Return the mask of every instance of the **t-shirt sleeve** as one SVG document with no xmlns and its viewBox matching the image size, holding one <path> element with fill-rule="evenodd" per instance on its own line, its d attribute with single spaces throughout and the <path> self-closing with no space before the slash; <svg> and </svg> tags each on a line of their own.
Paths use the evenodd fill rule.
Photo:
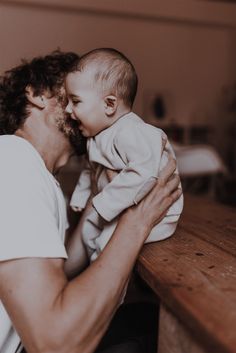
<svg viewBox="0 0 236 353">
<path fill-rule="evenodd" d="M 29 257 L 59 257 L 66 258 L 67 256 L 64 245 L 59 233 L 55 195 L 49 185 L 45 168 L 37 157 L 29 150 L 20 144 L 19 145 L 9 149 L 0 148 L 0 163 L 1 167 L 0 180 L 0 261 L 18 258 Z"/>
</svg>

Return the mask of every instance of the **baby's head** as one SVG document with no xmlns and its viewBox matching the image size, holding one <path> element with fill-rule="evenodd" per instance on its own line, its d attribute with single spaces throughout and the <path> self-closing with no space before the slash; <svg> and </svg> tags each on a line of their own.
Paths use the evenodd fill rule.
<svg viewBox="0 0 236 353">
<path fill-rule="evenodd" d="M 120 117 L 131 110 L 136 95 L 138 80 L 135 70 L 131 62 L 121 53 L 114 49 L 108 48 L 102 48 L 93 50 L 82 56 L 75 72 L 69 73 L 66 79 L 66 87 L 68 98 L 68 104 L 66 110 L 72 117 L 80 122 L 80 128 L 83 135 L 89 137 L 94 136 L 111 125 Z"/>
</svg>

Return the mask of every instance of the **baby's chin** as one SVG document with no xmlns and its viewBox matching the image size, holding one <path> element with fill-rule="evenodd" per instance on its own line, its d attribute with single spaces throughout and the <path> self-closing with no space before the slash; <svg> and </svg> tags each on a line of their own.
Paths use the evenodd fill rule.
<svg viewBox="0 0 236 353">
<path fill-rule="evenodd" d="M 80 131 L 83 136 L 87 138 L 91 138 L 94 137 L 107 128 L 106 126 L 104 129 L 89 131 L 82 126 L 80 124 L 79 129 Z"/>
<path fill-rule="evenodd" d="M 79 129 L 81 134 L 85 137 L 88 138 L 96 136 L 93 134 L 82 126 L 83 125 L 79 125 Z"/>
<path fill-rule="evenodd" d="M 80 129 L 80 131 L 81 135 L 87 138 L 93 137 L 93 135 L 92 135 L 86 131 L 82 129 Z"/>
</svg>

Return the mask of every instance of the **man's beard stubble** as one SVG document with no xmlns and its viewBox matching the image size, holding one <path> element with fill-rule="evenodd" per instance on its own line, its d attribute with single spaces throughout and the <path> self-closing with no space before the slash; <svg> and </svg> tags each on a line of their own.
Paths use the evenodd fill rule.
<svg viewBox="0 0 236 353">
<path fill-rule="evenodd" d="M 71 118 L 70 114 L 66 113 L 66 107 L 68 102 L 64 86 L 62 86 L 59 91 L 58 91 L 56 96 L 57 100 L 57 112 L 55 112 L 56 119 L 56 123 L 59 130 L 60 131 L 68 138 L 73 149 L 76 155 L 79 156 L 85 154 L 87 151 L 86 144 L 87 140 L 81 133 L 78 127 L 78 122 Z"/>
<path fill-rule="evenodd" d="M 87 140 L 81 133 L 78 127 L 78 125 L 77 121 L 76 121 L 70 117 L 70 115 L 64 112 L 62 113 L 64 114 L 59 115 L 57 119 L 57 125 L 60 131 L 64 133 L 68 138 L 75 152 L 75 154 L 79 156 L 85 154 L 87 150 L 86 148 L 86 144 Z"/>
</svg>

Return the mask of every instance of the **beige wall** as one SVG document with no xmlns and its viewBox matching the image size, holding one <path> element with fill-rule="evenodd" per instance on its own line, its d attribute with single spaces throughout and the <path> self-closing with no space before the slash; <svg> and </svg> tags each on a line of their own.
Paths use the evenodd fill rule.
<svg viewBox="0 0 236 353">
<path fill-rule="evenodd" d="M 140 80 L 140 86 L 135 108 L 139 113 L 148 112 L 146 101 L 157 91 L 163 94 L 167 104 L 168 119 L 174 119 L 185 124 L 209 122 L 214 125 L 219 119 L 216 108 L 222 86 L 226 85 L 234 79 L 236 74 L 235 65 L 234 23 L 236 26 L 236 7 L 224 6 L 220 8 L 218 4 L 214 7 L 206 1 L 144 1 L 137 0 L 137 6 L 131 6 L 134 1 L 120 1 L 120 3 L 103 0 L 99 3 L 91 0 L 81 1 L 69 0 L 65 1 L 41 0 L 46 6 L 37 6 L 40 1 L 26 0 L 24 6 L 20 6 L 21 1 L 17 0 L 12 5 L 10 1 L 0 2 L 0 43 L 1 47 L 0 64 L 1 72 L 19 63 L 20 58 L 29 58 L 35 55 L 44 54 L 58 47 L 64 50 L 71 50 L 82 53 L 95 47 L 106 46 L 114 47 L 124 52 L 135 64 Z"/>
</svg>

